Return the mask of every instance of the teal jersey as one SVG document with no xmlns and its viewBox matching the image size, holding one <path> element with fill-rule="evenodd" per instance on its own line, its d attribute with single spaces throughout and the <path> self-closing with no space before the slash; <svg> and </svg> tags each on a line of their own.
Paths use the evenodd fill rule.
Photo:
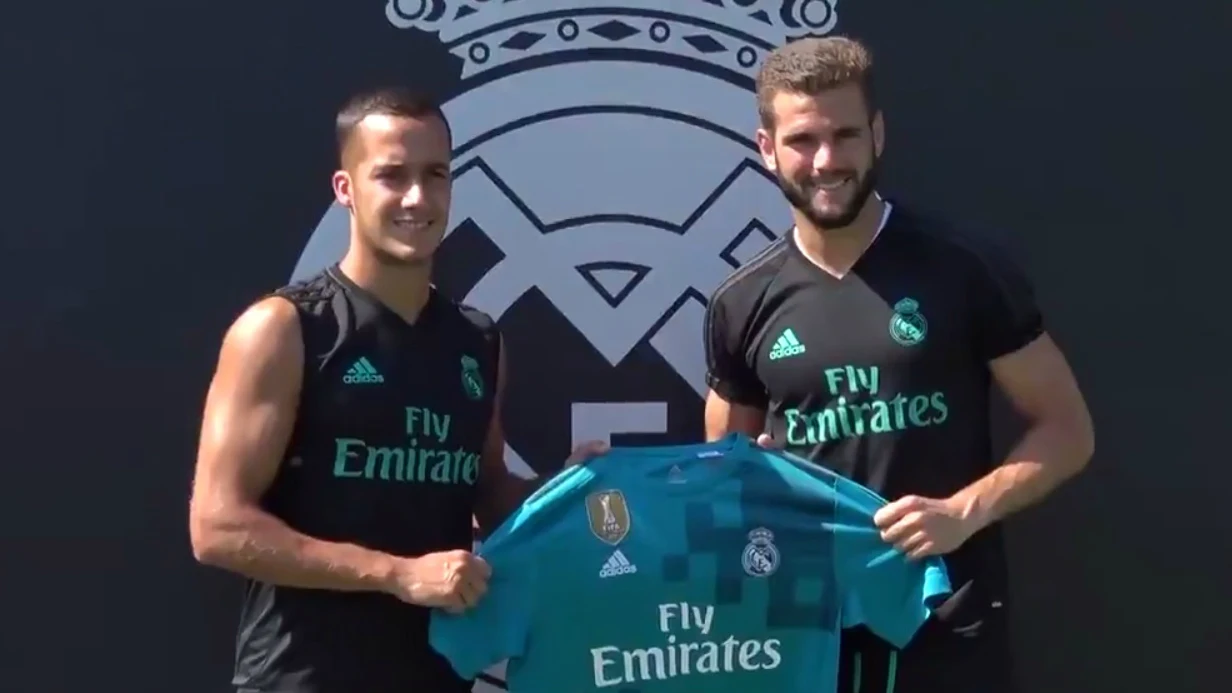
<svg viewBox="0 0 1232 693">
<path fill-rule="evenodd" d="M 476 607 L 459 616 L 433 612 L 429 642 L 467 679 L 505 658 L 510 693 L 571 693 L 608 689 L 625 693 L 749 693 L 828 693 L 836 690 L 840 628 L 863 623 L 895 646 L 905 645 L 929 616 L 932 601 L 951 591 L 941 560 L 911 561 L 881 540 L 871 518 L 885 501 L 870 491 L 802 458 L 759 448 L 745 436 L 732 435 L 713 444 L 615 449 L 583 466 L 566 469 L 531 497 L 479 549 L 493 570 L 488 593 Z"/>
</svg>

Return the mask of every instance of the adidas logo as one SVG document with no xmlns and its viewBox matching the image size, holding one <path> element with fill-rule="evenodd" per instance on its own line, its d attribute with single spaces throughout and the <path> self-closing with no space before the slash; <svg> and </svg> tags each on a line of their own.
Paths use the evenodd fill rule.
<svg viewBox="0 0 1232 693">
<path fill-rule="evenodd" d="M 677 465 L 673 465 L 668 473 L 667 482 L 671 484 L 681 484 L 686 483 L 682 469 Z"/>
<path fill-rule="evenodd" d="M 638 568 L 629 561 L 620 550 L 616 550 L 607 560 L 604 564 L 599 573 L 599 578 L 607 578 L 636 573 Z"/>
<path fill-rule="evenodd" d="M 769 356 L 770 360 L 776 360 L 793 356 L 805 353 L 806 348 L 796 337 L 792 329 L 789 328 L 784 330 L 775 342 Z"/>
<path fill-rule="evenodd" d="M 348 370 L 343 377 L 344 384 L 358 384 L 381 383 L 385 382 L 383 376 L 379 374 L 366 357 L 359 357 Z"/>
</svg>

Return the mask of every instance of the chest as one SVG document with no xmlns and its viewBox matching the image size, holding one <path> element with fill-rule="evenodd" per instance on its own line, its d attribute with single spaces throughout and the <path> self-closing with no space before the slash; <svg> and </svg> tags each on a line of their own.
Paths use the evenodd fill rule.
<svg viewBox="0 0 1232 693">
<path fill-rule="evenodd" d="M 959 278 L 935 274 L 915 277 L 908 273 L 897 276 L 877 277 L 870 281 L 852 275 L 841 282 L 804 282 L 781 293 L 780 305 L 767 312 L 745 355 L 774 400 L 785 401 L 804 397 L 853 400 L 926 387 L 939 387 L 942 380 L 974 363 L 974 305 Z"/>
<path fill-rule="evenodd" d="M 407 460 L 470 459 L 480 453 L 492 415 L 497 368 L 493 349 L 480 335 L 456 334 L 424 336 L 371 328 L 358 330 L 328 349 L 313 355 L 313 366 L 301 405 L 301 420 L 309 423 L 316 433 L 324 433 L 340 445 L 342 440 L 359 449 L 381 448 L 402 450 Z"/>
</svg>

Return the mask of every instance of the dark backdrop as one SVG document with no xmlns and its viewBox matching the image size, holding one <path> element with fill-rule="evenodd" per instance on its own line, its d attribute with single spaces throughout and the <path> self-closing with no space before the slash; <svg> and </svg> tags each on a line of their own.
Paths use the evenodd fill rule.
<svg viewBox="0 0 1232 693">
<path fill-rule="evenodd" d="M 3 22 L 4 250 L 3 410 L 5 475 L 0 483 L 1 686 L 5 691 L 74 693 L 114 686 L 133 691 L 196 693 L 222 690 L 228 675 L 238 594 L 236 581 L 192 563 L 185 518 L 200 406 L 222 330 L 249 299 L 285 280 L 329 200 L 332 109 L 358 85 L 402 81 L 450 90 L 460 68 L 429 38 L 392 30 L 378 0 L 192 3 L 69 1 L 13 4 Z M 1228 107 L 1210 98 L 1232 81 L 1213 2 L 1209 18 L 1182 4 L 1165 11 L 1153 0 L 925 3 L 884 0 L 842 0 L 840 29 L 867 39 L 882 64 L 888 125 L 887 189 L 1014 241 L 1037 279 L 1041 302 L 1088 395 L 1098 431 L 1098 454 L 1086 476 L 1012 523 L 1013 610 L 1025 682 L 1032 693 L 1144 692 L 1203 693 L 1218 689 L 1215 644 L 1228 639 L 1229 518 L 1221 503 L 1230 476 L 1224 440 L 1232 330 L 1218 305 L 1226 277 L 1221 149 Z"/>
</svg>

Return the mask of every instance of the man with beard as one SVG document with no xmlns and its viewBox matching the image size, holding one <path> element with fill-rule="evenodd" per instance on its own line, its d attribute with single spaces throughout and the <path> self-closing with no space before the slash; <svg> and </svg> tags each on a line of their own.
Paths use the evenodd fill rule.
<svg viewBox="0 0 1232 693">
<path fill-rule="evenodd" d="M 428 608 L 468 610 L 484 595 L 490 569 L 472 553 L 472 515 L 489 532 L 533 490 L 505 469 L 501 409 L 506 369 L 500 334 L 491 317 L 446 298 L 431 283 L 432 260 L 447 227 L 451 190 L 451 136 L 443 114 L 433 100 L 400 90 L 382 90 L 357 96 L 337 116 L 341 166 L 332 178 L 335 199 L 350 212 L 350 245 L 341 262 L 252 304 L 227 331 L 206 400 L 190 510 L 191 545 L 199 561 L 243 575 L 247 580 L 232 683 L 242 692 L 290 693 L 463 692 L 471 688 L 427 644 Z M 570 462 L 603 451 L 602 444 L 581 445 Z"/>
<path fill-rule="evenodd" d="M 1092 426 L 1084 400 L 1062 353 L 1046 332 L 1027 279 L 1004 255 L 875 193 L 877 163 L 885 145 L 885 125 L 872 88 L 872 60 L 856 40 L 830 37 L 795 41 L 768 55 L 757 79 L 760 153 L 791 206 L 796 227 L 739 269 L 713 293 L 704 323 L 709 387 L 705 410 L 706 434 L 711 441 L 737 430 L 811 459 L 894 500 L 875 517 L 883 538 L 911 557 L 944 555 L 956 593 L 900 653 L 861 627 L 843 634 L 843 690 L 907 693 L 1011 693 L 1014 689 L 1006 625 L 1007 579 L 1000 520 L 1041 498 L 1085 466 L 1093 451 Z M 989 427 L 990 387 L 995 383 L 1030 427 L 1001 464 L 993 464 Z M 859 604 L 846 604 L 847 617 L 858 623 Z"/>
</svg>

